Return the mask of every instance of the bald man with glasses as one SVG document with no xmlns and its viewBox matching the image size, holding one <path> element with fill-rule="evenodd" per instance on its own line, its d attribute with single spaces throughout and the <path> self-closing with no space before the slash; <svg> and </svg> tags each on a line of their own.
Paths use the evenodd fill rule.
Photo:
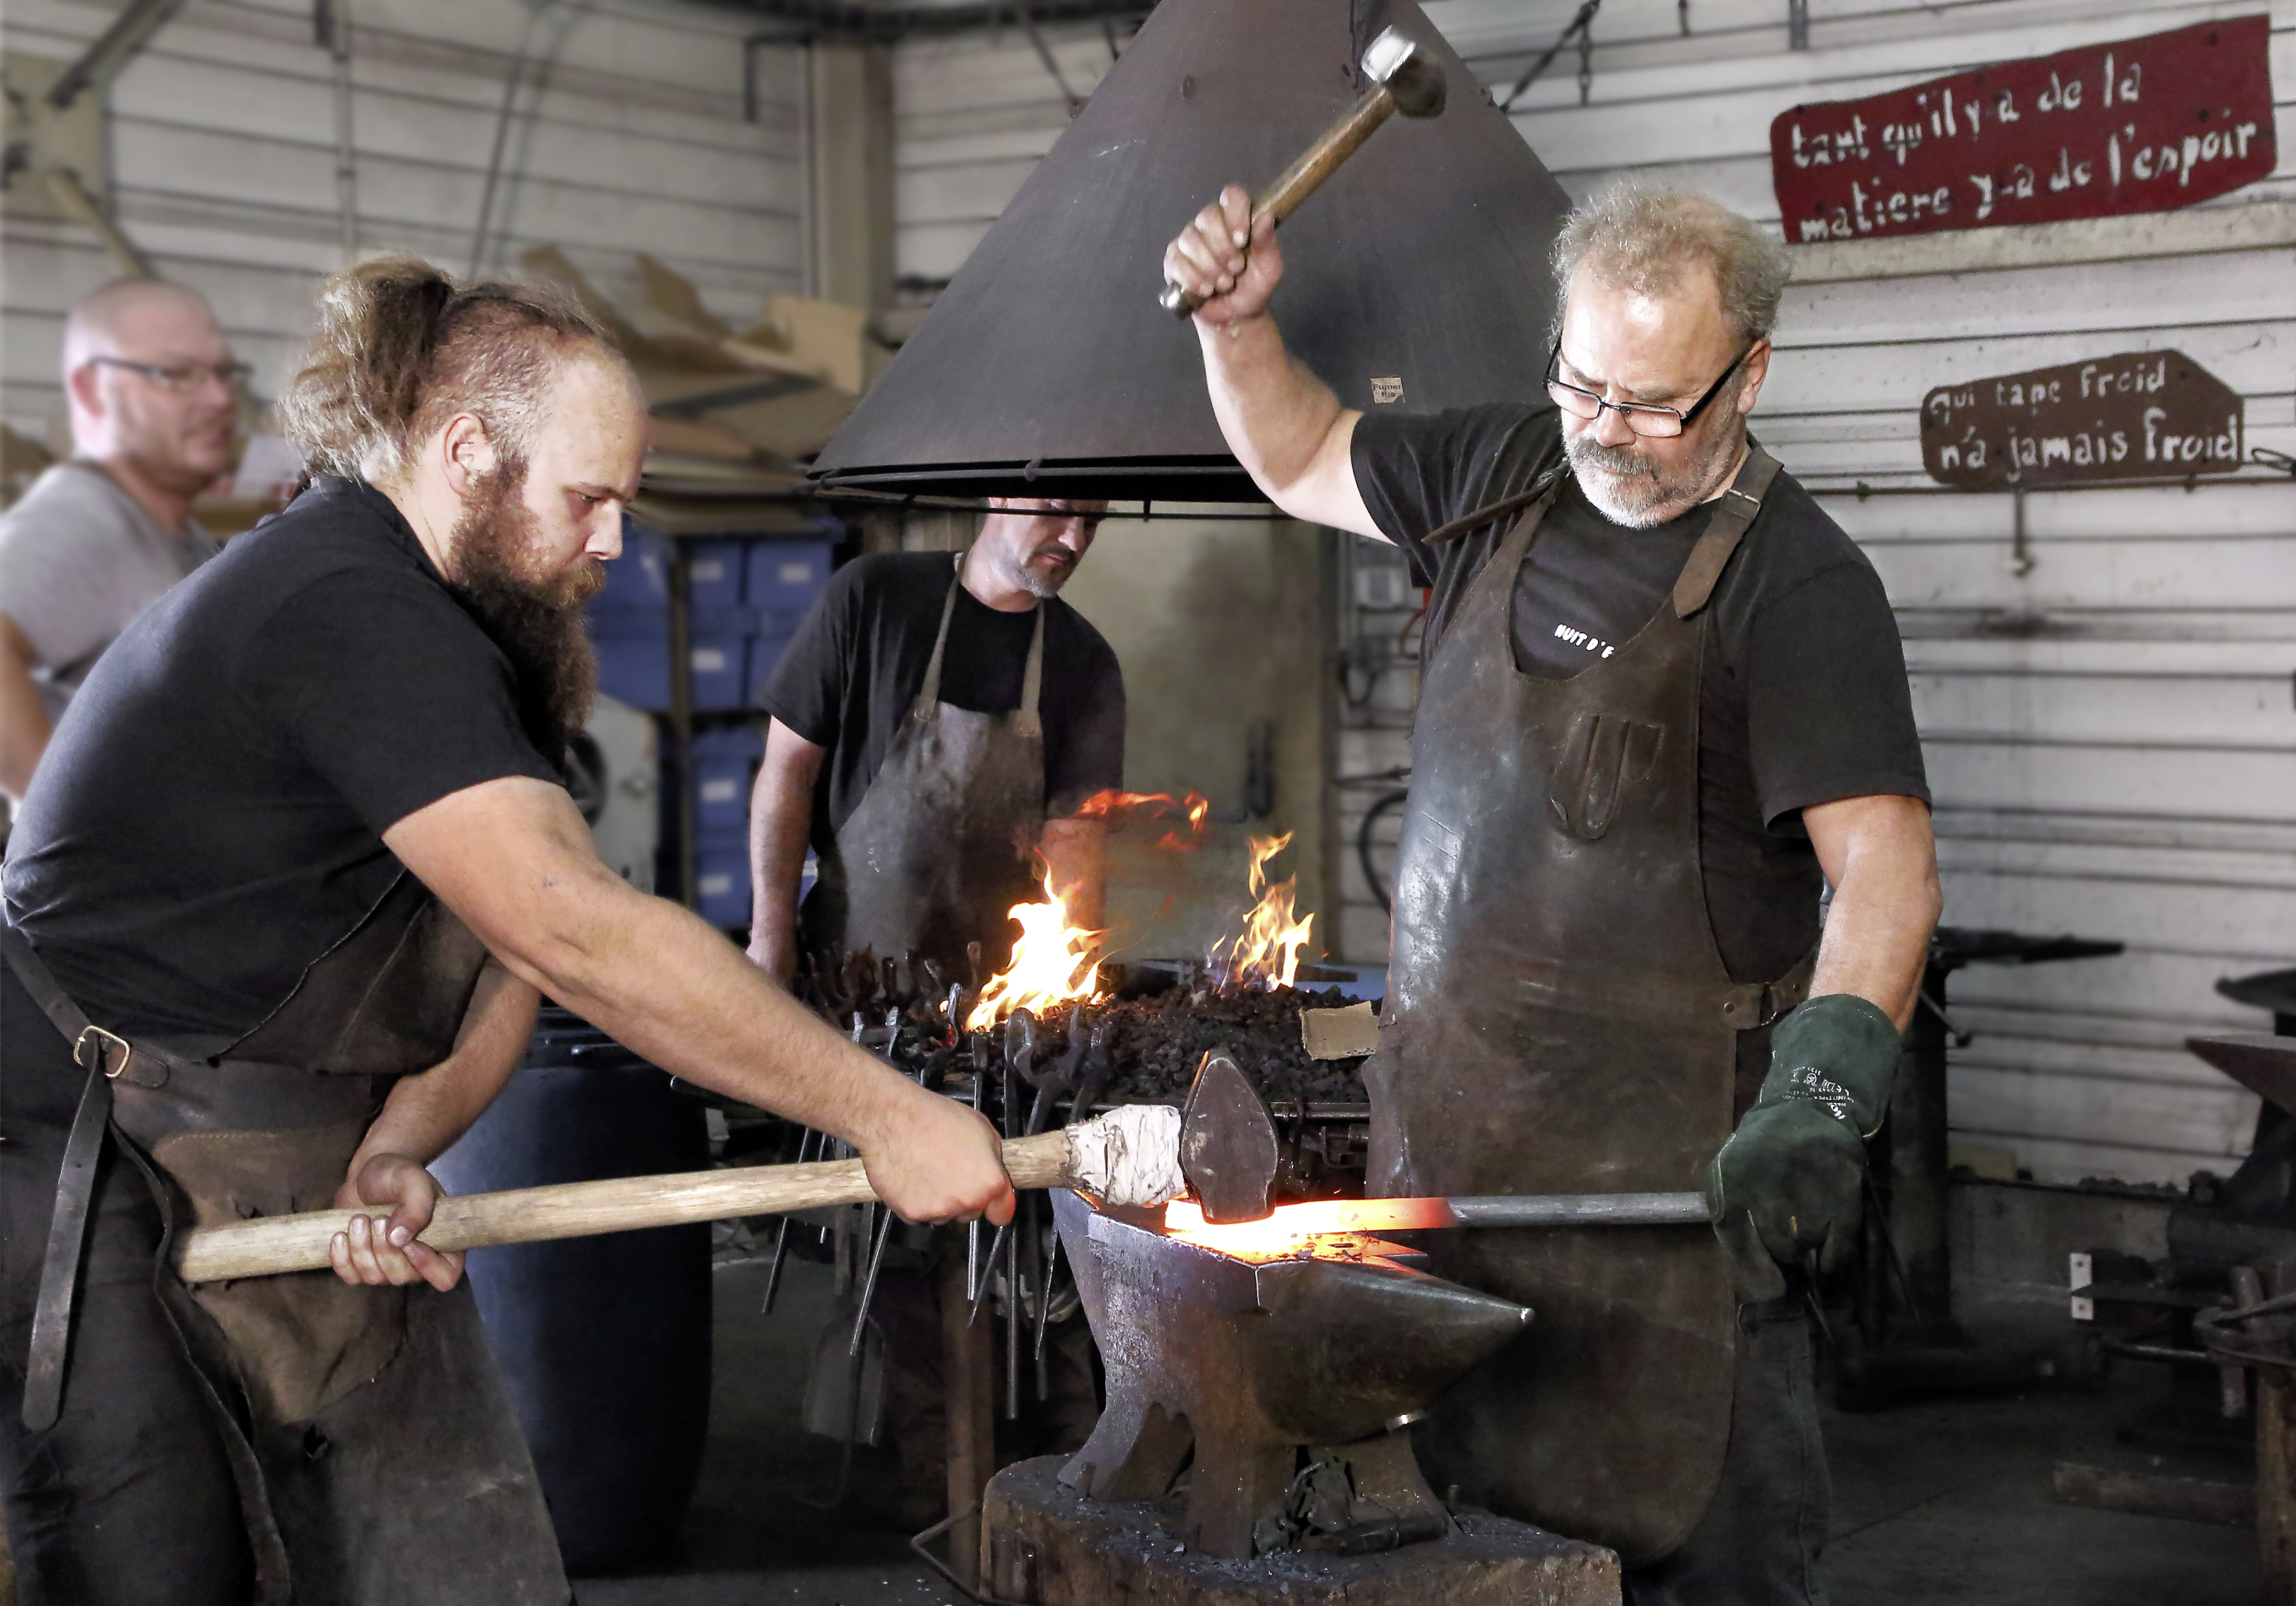
<svg viewBox="0 0 2296 1606">
<path fill-rule="evenodd" d="M 135 618 L 217 549 L 190 516 L 193 499 L 229 465 L 245 366 L 236 362 L 206 301 L 191 289 L 154 279 L 130 279 L 106 285 L 77 302 L 66 319 L 62 365 L 74 449 L 72 457 L 52 466 L 0 521 L 0 792 L 20 803 L 60 717 L 97 658 Z"/>
<path fill-rule="evenodd" d="M 1562 228 L 1554 262 L 1561 311 L 1540 395 L 1433 416 L 1351 409 L 1287 356 L 1268 305 L 1282 253 L 1233 187 L 1170 246 L 1165 276 L 1206 299 L 1195 319 L 1212 401 L 1229 445 L 1272 501 L 1295 517 L 1398 543 L 1431 579 L 1380 1051 L 1364 1070 L 1372 1099 L 1369 1185 L 1388 1195 L 1705 1191 L 1716 1232 L 1437 1234 L 1433 1269 L 1534 1309 L 1526 1335 L 1454 1388 L 1414 1437 L 1431 1479 L 1474 1503 L 1617 1549 L 1629 1606 L 1821 1606 L 1828 1490 L 1807 1316 L 1859 1240 L 1868 1137 L 1880 1126 L 1939 902 L 1923 765 L 1894 615 L 1873 565 L 1747 428 L 1774 359 L 1770 336 L 1789 271 L 1784 245 L 1747 219 L 1684 192 L 1626 186 L 1581 205 Z"/>
</svg>

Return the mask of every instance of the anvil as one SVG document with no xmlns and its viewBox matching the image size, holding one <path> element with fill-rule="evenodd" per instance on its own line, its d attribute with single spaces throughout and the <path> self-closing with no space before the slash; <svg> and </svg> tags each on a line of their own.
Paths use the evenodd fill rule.
<svg viewBox="0 0 2296 1606">
<path fill-rule="evenodd" d="M 1414 1270 L 1413 1251 L 1363 1236 L 1331 1237 L 1263 1257 L 1212 1249 L 1161 1229 L 1152 1213 L 1100 1210 L 1076 1192 L 1054 1192 L 1055 1216 L 1107 1373 L 1107 1405 L 1090 1439 L 1061 1472 L 1062 1482 L 1095 1499 L 1161 1500 L 1187 1470 L 1185 1544 L 1213 1554 L 1248 1559 L 1265 1544 L 1303 1460 L 1341 1463 L 1353 1498 L 1313 1543 L 1338 1549 L 1374 1549 L 1441 1534 L 1447 1519 L 1414 1460 L 1406 1428 L 1446 1385 L 1521 1332 L 1530 1311 Z"/>
</svg>

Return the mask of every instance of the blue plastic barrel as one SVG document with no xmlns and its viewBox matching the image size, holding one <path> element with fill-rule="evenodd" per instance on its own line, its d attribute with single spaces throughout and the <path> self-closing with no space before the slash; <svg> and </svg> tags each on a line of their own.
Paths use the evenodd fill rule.
<svg viewBox="0 0 2296 1606">
<path fill-rule="evenodd" d="M 488 1333 L 529 1442 L 569 1572 L 580 1576 L 626 1568 L 665 1549 L 676 1536 L 697 1477 L 708 1425 L 712 1313 L 709 1230 L 707 1223 L 472 1251 L 466 1266 Z M 563 1010 L 547 1005 L 522 1065 L 472 1129 L 430 1168 L 451 1193 L 465 1194 L 561 1182 L 699 1170 L 709 1162 L 704 1106 L 673 1089 L 669 1077 Z"/>
</svg>

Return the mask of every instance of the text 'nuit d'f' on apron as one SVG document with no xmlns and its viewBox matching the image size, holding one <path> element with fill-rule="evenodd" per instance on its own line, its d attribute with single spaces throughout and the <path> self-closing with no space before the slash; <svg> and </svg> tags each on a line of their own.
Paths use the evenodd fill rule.
<svg viewBox="0 0 2296 1606">
<path fill-rule="evenodd" d="M 1016 903 L 1040 901 L 1032 868 L 1045 819 L 1045 762 L 1040 706 L 1046 606 L 1039 602 L 1018 710 L 1002 715 L 970 711 L 939 700 L 945 652 L 962 580 L 964 556 L 959 554 L 921 690 L 860 802 L 840 828 L 802 912 L 805 943 L 816 951 L 835 943 L 851 953 L 868 947 L 882 959 L 914 953 L 961 973 L 969 943 L 982 943 L 982 979 L 1008 964 L 1015 930 L 1007 912 Z"/>
<path fill-rule="evenodd" d="M 1413 737 L 1413 779 L 1396 875 L 1393 951 L 1380 1052 L 1366 1067 L 1374 1106 L 1370 1190 L 1401 1195 L 1694 1191 L 1732 1127 L 1735 1034 L 1762 1023 L 1773 989 L 1732 983 L 1709 927 L 1699 850 L 1698 735 L 1703 611 L 1778 465 L 1755 446 L 1657 615 L 1613 655 L 1565 681 L 1525 674 L 1514 659 L 1511 615 L 1516 583 L 1555 485 L 1521 517 L 1464 594 L 1429 663 Z M 1669 1227 L 1438 1234 L 1435 1271 L 1533 1307 L 1526 1335 L 1451 1390 L 1419 1442 L 1435 1486 L 1456 1482 L 1468 1501 L 1617 1549 L 1630 1568 L 1677 1548 L 1712 1498 L 1728 1442 L 1735 1341 L 1732 1284 L 1710 1231 Z"/>
<path fill-rule="evenodd" d="M 232 1042 L 128 1042 L 88 1022 L 20 931 L 0 924 L 0 955 L 70 1044 L 87 1079 L 63 1158 L 35 1315 L 22 1414 L 37 1432 L 70 1405 L 69 1389 L 133 1383 L 66 1371 L 74 1290 L 99 1155 L 108 1131 L 149 1182 L 165 1224 L 154 1270 L 154 1289 L 207 1395 L 234 1476 L 258 1577 L 255 1606 L 562 1606 L 570 1594 L 525 1439 L 491 1358 L 467 1281 L 453 1289 L 349 1286 L 327 1269 L 187 1288 L 168 1263 L 172 1240 L 192 1228 L 328 1207 L 395 1078 L 427 1070 L 449 1057 L 488 953 L 464 925 L 405 870 L 353 931 L 307 968 L 291 996 L 251 1033 Z"/>
</svg>

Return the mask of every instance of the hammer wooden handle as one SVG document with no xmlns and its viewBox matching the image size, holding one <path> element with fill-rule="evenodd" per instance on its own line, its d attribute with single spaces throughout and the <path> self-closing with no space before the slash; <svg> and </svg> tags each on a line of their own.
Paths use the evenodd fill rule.
<svg viewBox="0 0 2296 1606">
<path fill-rule="evenodd" d="M 1281 225 L 1396 111 L 1396 102 L 1390 88 L 1382 83 L 1360 100 L 1255 199 L 1252 219 L 1267 215 Z"/>
<path fill-rule="evenodd" d="M 451 1251 L 861 1203 L 875 1198 L 860 1159 L 597 1181 L 442 1198 L 421 1241 L 438 1250 Z M 357 1215 L 380 1215 L 383 1211 L 331 1210 L 266 1218 L 194 1231 L 185 1237 L 176 1258 L 184 1281 L 197 1284 L 328 1266 L 331 1241 Z M 1050 1187 L 1065 1181 L 1069 1138 L 1058 1131 L 1004 1143 L 1002 1160 L 1015 1189 Z"/>
<path fill-rule="evenodd" d="M 1268 216 L 1279 226 L 1372 136 L 1394 112 L 1398 105 L 1389 86 L 1382 83 L 1367 93 L 1256 198 L 1251 211 L 1252 224 Z M 1205 300 L 1175 283 L 1167 282 L 1159 303 L 1179 318 L 1192 316 Z"/>
</svg>

